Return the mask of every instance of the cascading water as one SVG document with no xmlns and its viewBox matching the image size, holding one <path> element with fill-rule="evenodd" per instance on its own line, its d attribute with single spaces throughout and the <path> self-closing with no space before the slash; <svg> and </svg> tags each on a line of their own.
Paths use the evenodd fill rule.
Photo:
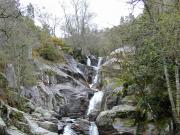
<svg viewBox="0 0 180 135">
<path fill-rule="evenodd" d="M 97 91 L 99 92 L 94 93 L 94 95 L 91 99 L 89 103 L 88 112 L 87 110 L 87 115 L 89 115 L 95 111 L 99 109 L 100 109 L 103 96 L 103 92 L 101 91 Z M 90 88 L 94 87 L 92 86 L 97 86 L 97 85 L 99 82 L 100 77 L 99 76 L 99 70 L 100 70 L 103 58 L 101 56 L 100 58 L 99 56 L 98 61 L 97 67 L 94 67 L 94 68 L 96 72 L 95 76 L 92 82 L 92 84 L 90 84 Z M 99 135 L 98 129 L 95 123 L 96 122 L 91 122 L 91 125 L 89 129 L 89 135 Z M 91 64 L 91 61 L 88 61 L 89 60 L 91 59 L 88 59 L 87 61 L 87 64 Z"/>
<path fill-rule="evenodd" d="M 97 90 L 97 91 L 91 99 L 89 103 L 88 112 L 87 110 L 87 115 L 89 115 L 97 110 L 99 110 L 101 106 L 101 102 L 103 97 L 103 92 Z M 92 84 L 90 84 L 90 88 L 94 87 L 95 89 L 96 87 L 99 82 L 99 71 L 101 67 L 101 65 L 103 58 L 101 57 L 98 58 L 98 63 L 96 67 L 91 65 L 91 60 L 88 56 L 87 59 L 87 64 L 88 66 L 92 66 L 94 69 L 96 74 L 95 75 L 93 78 Z M 98 129 L 95 123 L 96 122 L 91 122 L 91 124 L 89 128 L 89 135 L 99 135 Z M 77 135 L 75 131 L 71 128 L 71 124 L 69 124 L 65 126 L 63 135 Z"/>
<path fill-rule="evenodd" d="M 103 97 L 103 92 L 101 91 L 97 91 L 99 92 L 96 92 L 92 98 L 91 98 L 88 109 L 87 115 L 88 115 L 92 112 L 96 110 L 96 108 L 100 108 L 102 99 Z M 95 76 L 92 84 L 90 84 L 90 87 L 95 86 L 93 85 L 98 84 L 99 78 L 99 72 L 103 58 L 101 56 L 100 58 L 99 56 L 98 61 L 97 67 L 94 67 L 96 71 L 96 75 Z"/>
<path fill-rule="evenodd" d="M 97 67 L 94 67 L 93 65 L 94 70 L 95 68 L 95 73 L 96 73 L 92 82 L 92 84 L 90 84 L 90 88 L 91 88 L 97 84 L 98 84 L 99 78 L 99 71 L 101 67 L 101 64 L 103 59 L 104 58 L 100 57 L 99 56 L 98 61 Z M 88 62 L 91 63 L 91 62 L 92 61 Z M 90 59 L 89 58 L 89 60 L 90 60 Z M 88 61 L 88 60 L 87 59 L 87 61 Z"/>
<path fill-rule="evenodd" d="M 103 95 L 103 92 L 101 91 L 97 91 L 99 92 L 96 92 L 92 98 L 91 98 L 88 109 L 87 115 L 89 115 L 91 113 L 97 109 L 95 108 L 100 108 Z"/>
<path fill-rule="evenodd" d="M 64 131 L 63 135 L 77 135 L 73 129 L 71 129 L 71 125 L 66 125 L 64 129 Z"/>
<path fill-rule="evenodd" d="M 91 66 L 91 61 L 88 55 L 87 58 L 87 65 L 90 66 Z"/>
<path fill-rule="evenodd" d="M 95 123 L 96 122 L 91 122 L 91 125 L 89 131 L 89 135 L 99 135 L 98 129 Z"/>
</svg>

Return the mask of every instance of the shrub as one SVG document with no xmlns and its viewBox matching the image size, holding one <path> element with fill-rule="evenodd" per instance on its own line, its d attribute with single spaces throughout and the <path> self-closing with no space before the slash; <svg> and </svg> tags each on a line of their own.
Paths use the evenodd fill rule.
<svg viewBox="0 0 180 135">
<path fill-rule="evenodd" d="M 62 47 L 66 46 L 64 42 L 62 42 L 64 41 L 56 37 L 51 37 L 50 39 L 53 43 L 55 45 Z"/>
<path fill-rule="evenodd" d="M 60 61 L 64 60 L 63 59 L 63 54 L 61 50 L 56 47 L 52 45 L 47 45 L 40 47 L 39 51 L 38 51 L 40 56 L 47 60 L 55 62 Z"/>
<path fill-rule="evenodd" d="M 51 43 L 52 41 L 53 45 L 58 46 L 65 52 L 68 53 L 72 52 L 72 48 L 69 47 L 63 40 L 56 37 L 51 37 L 50 40 Z"/>
</svg>

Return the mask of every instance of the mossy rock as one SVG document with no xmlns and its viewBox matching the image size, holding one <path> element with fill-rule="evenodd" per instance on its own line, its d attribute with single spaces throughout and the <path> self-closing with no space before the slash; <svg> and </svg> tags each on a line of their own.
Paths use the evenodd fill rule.
<svg viewBox="0 0 180 135">
<path fill-rule="evenodd" d="M 12 121 L 16 122 L 17 121 L 23 122 L 24 120 L 24 118 L 23 113 L 22 113 L 18 111 L 13 111 L 9 114 L 9 117 Z"/>
<path fill-rule="evenodd" d="M 119 133 L 120 134 L 129 134 L 127 135 L 131 134 L 135 134 L 137 127 L 135 125 L 135 120 L 133 119 L 126 119 L 116 118 L 113 122 L 113 124 L 112 124 L 115 130 L 116 129 Z"/>
<path fill-rule="evenodd" d="M 21 131 L 28 134 L 29 135 L 31 135 L 30 128 L 29 130 L 29 125 L 25 123 L 17 121 L 15 124 L 16 127 Z"/>
<path fill-rule="evenodd" d="M 116 118 L 115 120 L 114 118 L 113 125 L 119 124 L 117 123 L 122 124 L 123 122 L 123 126 L 128 127 L 133 127 L 135 125 L 135 121 L 136 120 L 132 119 L 127 118 L 129 119 L 124 119 Z"/>
<path fill-rule="evenodd" d="M 135 118 L 136 116 L 136 112 L 117 112 L 116 115 L 116 117 L 123 118 Z"/>
</svg>

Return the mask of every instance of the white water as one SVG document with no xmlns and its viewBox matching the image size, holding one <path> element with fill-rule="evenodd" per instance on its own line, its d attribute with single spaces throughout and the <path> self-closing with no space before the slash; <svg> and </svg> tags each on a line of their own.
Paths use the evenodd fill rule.
<svg viewBox="0 0 180 135">
<path fill-rule="evenodd" d="M 94 111 L 96 111 L 96 109 L 100 109 L 103 96 L 103 92 L 101 91 L 97 91 L 99 92 L 96 92 L 92 98 L 91 98 L 88 109 L 87 115 L 91 114 Z M 99 71 L 101 67 L 101 65 L 103 58 L 101 57 L 98 58 L 98 63 L 96 67 L 93 66 L 94 70 L 95 68 L 96 74 L 92 82 L 93 83 L 89 85 L 91 89 L 94 85 L 98 84 L 99 78 Z M 99 135 L 98 129 L 95 123 L 96 122 L 91 122 L 91 125 L 89 129 L 89 135 Z M 88 57 L 87 61 L 87 65 L 90 65 L 91 67 L 91 61 Z"/>
<path fill-rule="evenodd" d="M 89 57 L 87 55 L 87 65 L 90 66 L 91 66 L 91 61 Z"/>
<path fill-rule="evenodd" d="M 74 132 L 76 131 L 73 131 L 73 128 L 72 130 L 70 125 L 66 125 L 64 129 L 64 131 L 63 135 L 78 135 Z"/>
<path fill-rule="evenodd" d="M 97 109 L 95 108 L 100 108 L 102 99 L 103 97 L 103 92 L 101 91 L 97 91 L 99 92 L 96 92 L 92 98 L 91 98 L 88 109 L 87 115 L 88 115 L 94 111 Z M 92 84 L 90 84 L 90 88 L 94 86 L 93 85 L 97 84 L 99 79 L 99 72 L 103 58 L 101 57 L 99 57 L 97 66 L 96 67 L 92 67 L 95 69 L 96 73 L 96 74 L 92 82 Z M 96 122 L 91 122 L 91 126 L 89 128 L 89 135 L 99 135 L 98 129 L 95 123 Z M 73 129 L 72 130 L 71 125 L 66 125 L 64 129 L 64 131 L 63 135 L 77 135 Z M 89 57 L 87 57 L 87 65 L 90 66 L 91 66 L 91 61 Z"/>
<path fill-rule="evenodd" d="M 89 135 L 99 135 L 98 129 L 95 123 L 96 122 L 91 122 L 91 125 L 89 131 Z"/>
<path fill-rule="evenodd" d="M 103 58 L 101 57 L 98 58 L 98 63 L 97 67 L 94 67 L 95 71 L 96 69 L 96 74 L 92 82 L 92 84 L 90 84 L 90 88 L 91 88 L 96 84 L 98 83 L 99 77 L 99 71 L 101 67 L 101 65 Z"/>
<path fill-rule="evenodd" d="M 93 112 L 96 108 L 100 108 L 103 95 L 103 92 L 101 91 L 97 91 L 99 92 L 96 92 L 92 98 L 91 98 L 88 109 L 87 115 L 88 115 Z"/>
</svg>

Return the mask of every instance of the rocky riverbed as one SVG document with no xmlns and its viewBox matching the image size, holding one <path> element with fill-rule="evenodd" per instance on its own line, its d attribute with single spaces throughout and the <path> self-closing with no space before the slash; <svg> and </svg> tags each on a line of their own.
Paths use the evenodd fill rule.
<svg viewBox="0 0 180 135">
<path fill-rule="evenodd" d="M 139 118 L 139 114 L 136 108 L 137 104 L 133 91 L 128 91 L 125 96 L 119 95 L 123 90 L 123 86 L 113 88 L 111 84 L 102 85 L 103 80 L 109 79 L 102 75 L 102 68 L 113 68 L 114 72 L 116 69 L 115 62 L 110 59 L 96 58 L 92 56 L 87 57 L 87 64 L 78 63 L 71 55 L 65 55 L 66 63 L 64 64 L 44 63 L 38 59 L 32 60 L 36 67 L 36 74 L 38 75 L 39 79 L 36 86 L 28 87 L 21 86 L 21 95 L 18 100 L 21 100 L 24 105 L 24 109 L 19 110 L 8 105 L 6 102 L 0 101 L 0 133 L 3 135 L 56 135 L 60 134 L 65 135 L 134 135 L 139 133 L 140 125 L 135 121 Z M 8 65 L 7 75 L 3 75 L 9 86 L 13 88 L 16 84 L 16 76 L 12 65 Z M 146 126 L 145 131 L 140 130 L 140 134 L 155 135 L 156 131 L 154 124 L 150 122 L 142 127 Z M 167 125 L 162 132 L 166 134 L 169 132 Z M 150 121 L 154 118 L 149 114 L 149 121 Z M 14 96 L 19 96 L 14 91 Z"/>
</svg>

